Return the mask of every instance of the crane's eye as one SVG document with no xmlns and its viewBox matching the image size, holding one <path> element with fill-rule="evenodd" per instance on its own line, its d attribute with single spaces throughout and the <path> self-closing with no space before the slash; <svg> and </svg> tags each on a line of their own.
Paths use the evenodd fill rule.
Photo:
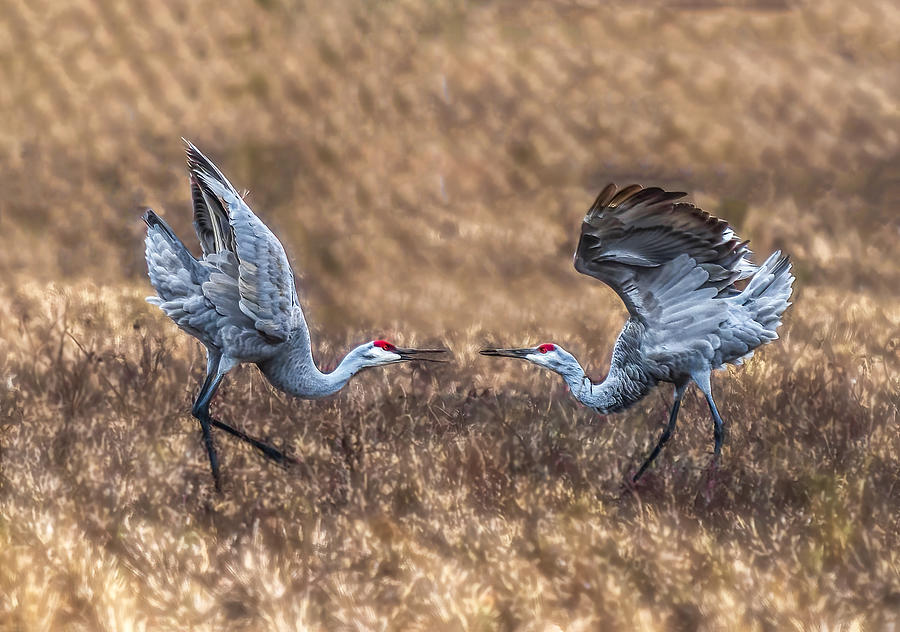
<svg viewBox="0 0 900 632">
<path fill-rule="evenodd" d="M 545 354 L 556 349 L 555 345 L 547 343 L 548 344 L 543 344 L 538 347 L 539 352 L 543 354 Z"/>
<path fill-rule="evenodd" d="M 376 340 L 373 344 L 374 346 L 382 349 L 386 351 L 393 351 L 397 348 L 394 345 L 384 340 Z"/>
</svg>

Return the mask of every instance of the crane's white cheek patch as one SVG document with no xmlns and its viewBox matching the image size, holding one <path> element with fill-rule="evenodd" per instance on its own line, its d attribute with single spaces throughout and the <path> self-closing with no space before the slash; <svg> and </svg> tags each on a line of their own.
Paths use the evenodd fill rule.
<svg viewBox="0 0 900 632">
<path fill-rule="evenodd" d="M 372 350 L 375 352 L 372 357 L 378 364 L 388 364 L 398 362 L 402 360 L 401 356 L 398 354 L 383 350 L 377 347 Z"/>
</svg>

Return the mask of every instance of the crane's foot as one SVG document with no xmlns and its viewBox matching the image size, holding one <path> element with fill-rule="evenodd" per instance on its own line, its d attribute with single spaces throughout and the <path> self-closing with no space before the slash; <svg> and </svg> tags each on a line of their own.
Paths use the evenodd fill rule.
<svg viewBox="0 0 900 632">
<path fill-rule="evenodd" d="M 267 458 L 268 458 L 283 466 L 295 465 L 300 464 L 298 460 L 273 447 L 266 444 L 262 444 L 259 448 Z"/>
<path fill-rule="evenodd" d="M 709 463 L 706 469 L 706 482 L 704 496 L 705 501 L 709 504 L 712 499 L 714 491 L 719 481 L 719 471 L 718 456 L 715 456 Z"/>
<path fill-rule="evenodd" d="M 637 488 L 638 476 L 633 469 L 624 479 L 619 486 L 619 492 L 623 495 L 633 493 Z"/>
</svg>

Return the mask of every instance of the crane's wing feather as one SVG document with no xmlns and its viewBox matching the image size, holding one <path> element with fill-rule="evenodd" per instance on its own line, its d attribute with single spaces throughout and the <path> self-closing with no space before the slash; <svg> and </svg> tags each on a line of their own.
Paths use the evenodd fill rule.
<svg viewBox="0 0 900 632">
<path fill-rule="evenodd" d="M 714 289 L 714 296 L 737 294 L 733 282 L 753 275 L 756 269 L 749 259 L 750 252 L 746 242 L 742 242 L 727 223 L 688 203 L 677 201 L 686 194 L 631 185 L 621 190 L 611 183 L 599 195 L 585 217 L 579 242 L 575 255 L 575 268 L 608 284 L 622 299 L 632 316 L 646 321 L 649 307 L 645 303 L 648 283 L 657 276 L 653 272 L 683 254 L 707 274 L 700 287 Z"/>
<path fill-rule="evenodd" d="M 193 208 L 194 227 L 204 255 L 222 252 L 226 250 L 235 252 L 234 236 L 228 218 L 228 214 L 219 199 L 208 190 L 192 173 L 190 179 Z"/>
<path fill-rule="evenodd" d="M 212 243 L 218 244 L 218 229 L 222 231 L 223 254 L 224 274 L 204 285 L 204 290 L 226 296 L 232 293 L 235 280 L 240 297 L 238 308 L 252 320 L 256 329 L 270 342 L 286 341 L 291 332 L 291 316 L 294 308 L 299 305 L 293 274 L 283 247 L 277 238 L 253 212 L 217 167 L 194 146 L 188 142 L 188 163 L 205 207 L 211 211 L 209 217 L 214 218 Z M 221 212 L 228 221 L 227 232 L 219 219 Z M 228 272 L 237 263 L 237 276 L 229 278 Z M 224 252 L 232 254 L 236 261 L 231 261 Z M 211 283 L 218 286 L 206 288 Z"/>
<path fill-rule="evenodd" d="M 148 302 L 157 305 L 180 327 L 206 344 L 222 347 L 221 332 L 231 324 L 243 330 L 254 326 L 238 308 L 237 282 L 227 276 L 233 271 L 236 280 L 237 274 L 234 255 L 226 251 L 209 255 L 197 261 L 164 220 L 148 209 L 144 216 L 148 228 L 145 253 L 150 280 L 158 295 L 147 298 Z"/>
<path fill-rule="evenodd" d="M 751 356 L 755 348 L 778 338 L 777 330 L 781 323 L 781 316 L 790 304 L 790 299 L 794 278 L 791 272 L 791 263 L 789 258 L 777 250 L 770 255 L 740 294 L 728 298 L 729 308 L 729 317 L 719 334 L 720 344 L 715 363 L 721 364 L 727 362 L 741 364 L 742 360 Z"/>
</svg>

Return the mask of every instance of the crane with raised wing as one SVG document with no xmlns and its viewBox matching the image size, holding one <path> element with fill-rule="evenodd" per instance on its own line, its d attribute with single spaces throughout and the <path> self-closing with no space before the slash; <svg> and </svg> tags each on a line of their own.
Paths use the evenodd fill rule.
<svg viewBox="0 0 900 632">
<path fill-rule="evenodd" d="M 607 377 L 597 384 L 589 378 L 576 358 L 556 343 L 516 349 L 482 349 L 481 354 L 522 359 L 560 374 L 577 401 L 604 414 L 621 411 L 641 400 L 657 383 L 668 382 L 674 386 L 674 401 L 667 424 L 655 446 L 632 480 L 637 481 L 657 456 L 674 431 L 682 397 L 693 380 L 705 396 L 713 420 L 714 436 L 714 464 L 719 460 L 725 427 L 712 396 L 710 373 L 729 363 L 739 366 L 758 346 L 776 340 L 782 314 L 789 305 L 793 280 L 790 259 L 775 250 L 760 267 L 752 264 L 746 241 L 741 241 L 726 221 L 712 216 L 692 204 L 679 201 L 685 194 L 632 185 L 619 190 L 611 183 L 599 194 L 584 219 L 574 261 L 576 270 L 605 282 L 620 296 L 630 314 L 615 344 Z"/>
<path fill-rule="evenodd" d="M 200 422 L 216 488 L 220 489 L 219 463 L 210 427 L 217 427 L 251 444 L 268 457 L 280 463 L 295 461 L 284 453 L 210 416 L 210 402 L 225 375 L 240 363 L 254 363 L 273 386 L 299 398 L 320 398 L 340 391 L 354 375 L 366 368 L 418 360 L 440 361 L 446 349 L 403 349 L 383 339 L 363 343 L 347 353 L 335 369 L 329 372 L 320 371 L 313 358 L 309 330 L 300 305 L 291 268 L 281 243 L 245 202 L 221 171 L 191 143 L 185 140 L 193 203 L 194 225 L 203 253 L 199 259 L 194 257 L 163 219 L 149 209 L 143 217 L 148 227 L 145 243 L 148 274 L 157 295 L 146 299 L 161 308 L 182 330 L 199 340 L 207 350 L 207 376 L 192 407 L 192 413 Z"/>
</svg>

